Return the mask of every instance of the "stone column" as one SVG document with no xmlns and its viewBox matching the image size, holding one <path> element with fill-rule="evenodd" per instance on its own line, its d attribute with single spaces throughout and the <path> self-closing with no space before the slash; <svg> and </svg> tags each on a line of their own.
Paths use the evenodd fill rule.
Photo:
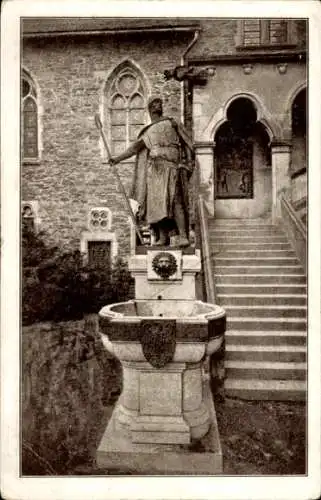
<svg viewBox="0 0 321 500">
<path fill-rule="evenodd" d="M 272 220 L 274 224 L 281 216 L 280 198 L 281 194 L 289 191 L 290 187 L 290 161 L 291 147 L 289 143 L 281 142 L 275 142 L 271 144 L 272 166 Z"/>
<path fill-rule="evenodd" d="M 206 207 L 210 216 L 214 216 L 214 184 L 215 180 L 214 167 L 214 143 L 209 143 L 195 143 L 195 149 L 196 159 L 199 165 L 200 179 L 200 185 L 199 189 L 200 193 L 203 197 Z"/>
</svg>

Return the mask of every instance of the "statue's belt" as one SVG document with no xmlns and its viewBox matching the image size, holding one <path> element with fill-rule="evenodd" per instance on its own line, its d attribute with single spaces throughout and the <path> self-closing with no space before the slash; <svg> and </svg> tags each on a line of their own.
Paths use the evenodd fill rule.
<svg viewBox="0 0 321 500">
<path fill-rule="evenodd" d="M 171 165 L 165 165 L 168 166 L 170 168 L 178 170 L 181 169 L 185 170 L 189 172 L 192 172 L 192 167 L 187 165 L 183 163 L 178 163 L 176 162 L 163 157 L 164 156 L 159 156 L 155 157 L 150 157 L 150 164 L 152 167 L 152 163 L 154 160 L 161 159 L 166 160 Z"/>
</svg>

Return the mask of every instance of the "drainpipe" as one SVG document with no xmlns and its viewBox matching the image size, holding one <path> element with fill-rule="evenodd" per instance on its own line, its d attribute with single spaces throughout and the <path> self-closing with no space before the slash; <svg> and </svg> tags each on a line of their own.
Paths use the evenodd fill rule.
<svg viewBox="0 0 321 500">
<path fill-rule="evenodd" d="M 185 126 L 185 95 L 186 97 L 189 90 L 189 85 L 188 81 L 183 80 L 181 83 L 181 121 Z M 194 34 L 194 37 L 186 49 L 181 58 L 181 66 L 185 66 L 185 59 L 187 54 L 195 44 L 199 38 L 200 30 L 196 30 Z"/>
</svg>

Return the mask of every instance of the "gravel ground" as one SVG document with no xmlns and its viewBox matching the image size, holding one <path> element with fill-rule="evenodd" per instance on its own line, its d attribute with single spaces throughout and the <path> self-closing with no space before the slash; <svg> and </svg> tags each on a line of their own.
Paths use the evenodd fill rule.
<svg viewBox="0 0 321 500">
<path fill-rule="evenodd" d="M 225 398 L 225 400 L 217 401 L 215 404 L 224 460 L 224 474 L 231 475 L 269 475 L 306 474 L 306 411 L 305 404 L 292 402 L 252 401 L 247 401 Z"/>
<path fill-rule="evenodd" d="M 227 398 L 215 400 L 216 410 L 223 454 L 224 475 L 271 475 L 275 476 L 284 475 L 304 475 L 306 471 L 305 457 L 306 409 L 303 403 L 259 401 L 245 401 Z M 121 470 L 102 470 L 88 464 L 68 472 L 72 474 L 91 475 L 136 475 L 135 470 L 129 466 Z M 106 422 L 113 409 L 109 407 L 106 411 Z"/>
</svg>

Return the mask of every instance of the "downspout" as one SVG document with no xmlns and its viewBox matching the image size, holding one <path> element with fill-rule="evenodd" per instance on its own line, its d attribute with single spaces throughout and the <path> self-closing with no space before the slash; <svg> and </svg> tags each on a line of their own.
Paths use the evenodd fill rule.
<svg viewBox="0 0 321 500">
<path fill-rule="evenodd" d="M 181 83 L 181 121 L 185 126 L 185 95 L 187 95 L 188 89 L 188 81 L 183 80 Z M 182 56 L 180 62 L 181 66 L 185 66 L 185 59 L 187 54 L 195 44 L 199 38 L 200 30 L 196 30 L 194 34 L 194 38 L 193 39 L 188 46 Z"/>
</svg>

